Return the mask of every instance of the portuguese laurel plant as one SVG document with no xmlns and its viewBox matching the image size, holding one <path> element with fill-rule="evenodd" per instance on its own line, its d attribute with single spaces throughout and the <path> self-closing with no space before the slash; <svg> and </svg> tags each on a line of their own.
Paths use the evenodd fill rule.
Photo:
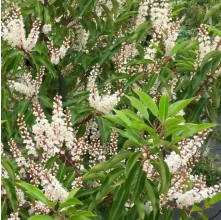
<svg viewBox="0 0 221 220">
<path fill-rule="evenodd" d="M 221 74 L 221 31 L 218 25 L 209 23 L 212 13 L 221 9 L 221 4 L 213 5 L 191 39 L 183 37 L 185 16 L 179 5 L 167 0 L 73 0 L 40 0 L 21 1 L 2 1 L 2 118 L 1 171 L 2 219 L 13 220 L 38 219 L 49 220 L 56 219 L 65 220 L 108 219 L 112 220 L 125 219 L 129 220 L 142 219 L 171 219 L 175 208 L 179 210 L 182 220 L 192 219 L 191 214 L 196 213 L 205 220 L 209 218 L 202 212 L 221 199 L 221 180 L 209 181 L 203 169 L 196 172 L 197 164 L 201 162 L 202 147 L 208 144 L 210 135 L 216 135 L 215 128 L 220 110 Z"/>
</svg>

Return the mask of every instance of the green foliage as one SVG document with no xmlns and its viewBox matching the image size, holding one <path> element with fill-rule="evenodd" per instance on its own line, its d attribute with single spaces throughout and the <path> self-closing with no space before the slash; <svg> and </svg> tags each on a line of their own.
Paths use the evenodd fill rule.
<svg viewBox="0 0 221 220">
<path fill-rule="evenodd" d="M 41 22 L 35 46 L 29 51 L 22 46 L 11 45 L 4 35 L 2 39 L 2 62 L 1 115 L 3 152 L 1 161 L 3 172 L 2 185 L 6 192 L 2 197 L 2 219 L 8 219 L 12 213 L 18 213 L 20 219 L 41 220 L 61 219 L 78 220 L 108 219 L 112 220 L 123 219 L 131 220 L 160 219 L 172 219 L 174 203 L 162 203 L 171 188 L 171 182 L 174 176 L 165 158 L 174 152 L 181 157 L 182 143 L 216 126 L 221 110 L 220 104 L 221 84 L 220 72 L 221 56 L 219 45 L 203 55 L 202 41 L 198 35 L 198 29 L 202 21 L 212 43 L 216 39 L 220 39 L 220 2 L 216 0 L 168 1 L 173 8 L 171 16 L 172 22 L 186 16 L 181 27 L 176 28 L 175 22 L 168 25 L 171 29 L 162 30 L 158 36 L 151 15 L 149 2 L 147 9 L 140 11 L 141 1 L 98 0 L 42 1 L 29 0 L 27 1 L 13 1 L 19 5 L 26 36 L 31 32 L 33 23 L 38 17 Z M 56 180 L 58 185 L 68 193 L 65 201 L 51 200 L 42 185 L 31 180 L 36 176 L 18 158 L 22 158 L 29 164 L 33 163 L 51 174 Z M 52 156 L 46 150 L 50 141 L 53 143 L 63 122 L 55 123 L 53 117 L 56 110 L 62 115 L 70 110 L 70 114 L 65 119 L 74 137 L 72 147 L 67 147 L 65 141 L 55 142 L 53 146 L 55 152 Z M 194 175 L 205 175 L 208 187 L 215 185 L 220 175 L 219 171 L 211 168 L 210 164 L 202 160 L 192 164 Z M 39 137 L 33 135 L 40 118 L 54 125 L 55 137 L 51 136 L 45 141 L 39 130 Z M 191 219 L 188 215 L 195 211 L 206 220 L 202 207 L 196 205 L 179 210 L 182 219 Z M 55 63 L 52 58 L 52 53 L 63 46 L 65 39 L 70 41 L 65 55 Z M 36 206 L 35 202 L 41 202 L 44 208 L 48 208 L 49 212 L 45 213 L 41 211 L 36 214 L 29 211 L 30 206 Z M 96 104 L 102 103 L 103 108 L 117 96 L 118 102 L 106 112 L 96 108 Z M 204 206 L 208 208 L 220 200 L 220 193 L 206 200 Z M 156 176 L 152 178 L 144 167 L 147 159 Z M 8 11 L 11 1 L 3 1 L 1 11 Z M 55 107 L 54 96 L 61 95 L 61 106 Z M 30 96 L 21 92 L 27 90 L 27 86 L 37 91 Z M 21 206 L 18 190 L 23 191 L 25 203 Z M 18 146 L 16 153 L 9 142 L 12 138 Z M 51 29 L 47 34 L 43 30 L 43 26 L 51 24 Z M 147 13 L 141 23 L 139 23 L 140 12 Z M 188 181 L 188 188 L 183 188 L 183 194 L 191 188 L 192 181 Z M 46 145 L 44 149 L 39 147 L 38 137 Z M 179 37 L 173 43 L 170 34 L 175 36 L 177 30 Z M 93 106 L 90 100 L 98 93 L 98 98 Z M 37 157 L 29 152 L 31 146 L 37 151 Z M 89 88 L 92 76 L 97 76 L 91 89 Z M 19 124 L 20 115 L 24 115 L 24 125 Z M 42 113 L 36 111 L 36 103 L 41 107 Z M 85 148 L 82 155 L 78 152 L 83 145 Z M 45 69 L 44 74 L 39 77 L 43 65 Z M 54 49 L 49 48 L 50 39 L 53 43 Z M 220 138 L 216 130 L 211 134 Z M 3 13 L 3 24 L 8 15 Z M 111 97 L 104 102 L 104 96 Z M 70 153 L 75 146 L 77 151 Z M 55 151 L 59 144 L 59 152 Z"/>
</svg>

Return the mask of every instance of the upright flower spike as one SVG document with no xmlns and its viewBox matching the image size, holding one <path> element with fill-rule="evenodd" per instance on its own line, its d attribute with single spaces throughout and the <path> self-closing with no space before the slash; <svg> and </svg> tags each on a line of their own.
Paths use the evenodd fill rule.
<svg viewBox="0 0 221 220">
<path fill-rule="evenodd" d="M 73 129 L 71 128 L 70 117 L 69 112 L 66 112 L 66 116 L 63 112 L 61 98 L 60 96 L 55 96 L 53 105 L 54 109 L 52 115 L 52 120 L 51 124 L 46 118 L 39 104 L 34 105 L 34 114 L 36 117 L 36 123 L 33 125 L 32 130 L 36 142 L 38 147 L 43 149 L 48 155 L 53 156 L 56 154 L 61 152 L 61 148 L 63 147 L 63 143 L 65 143 L 68 148 L 72 147 L 74 142 Z"/>
<path fill-rule="evenodd" d="M 117 90 L 114 94 L 110 95 L 102 95 L 100 96 L 98 91 L 96 83 L 95 82 L 97 74 L 98 76 L 99 71 L 97 67 L 94 67 L 89 77 L 88 82 L 88 90 L 90 93 L 89 100 L 90 106 L 103 113 L 108 114 L 115 105 L 120 101 L 120 97 L 122 96 L 122 91 L 121 89 Z"/>
<path fill-rule="evenodd" d="M 41 24 L 40 20 L 38 19 L 34 22 L 30 33 L 27 39 L 26 40 L 26 35 L 24 27 L 23 19 L 20 12 L 20 9 L 17 4 L 12 4 L 10 13 L 4 13 L 2 21 L 2 35 L 3 39 L 9 43 L 12 47 L 18 47 L 23 50 L 30 52 L 34 47 L 36 45 L 39 33 L 39 29 Z"/>
<path fill-rule="evenodd" d="M 36 19 L 38 20 L 34 21 L 34 23 L 33 23 L 31 31 L 28 37 L 23 46 L 23 49 L 29 52 L 33 49 L 37 42 L 39 33 L 39 29 L 41 24 L 40 19 Z"/>
<path fill-rule="evenodd" d="M 55 48 L 54 45 L 53 41 L 49 38 L 48 43 L 47 41 L 47 45 L 50 55 L 51 63 L 55 65 L 57 65 L 59 63 L 60 59 L 64 58 L 65 54 L 66 56 L 67 51 L 69 48 L 70 39 L 69 38 L 65 38 L 65 40 L 63 42 L 62 47 L 61 45 L 60 49 Z"/>
<path fill-rule="evenodd" d="M 35 145 L 31 137 L 30 138 L 30 133 L 29 133 L 25 123 L 24 120 L 24 116 L 18 115 L 18 120 L 17 118 L 19 128 L 21 135 L 24 140 L 24 143 L 29 155 L 37 156 L 37 152 L 35 148 Z"/>
<path fill-rule="evenodd" d="M 57 63 L 58 65 L 60 57 L 59 50 L 55 48 L 54 49 L 54 44 L 52 40 L 51 41 L 50 37 L 47 43 L 47 45 L 50 55 L 51 63 L 56 65 Z"/>
</svg>

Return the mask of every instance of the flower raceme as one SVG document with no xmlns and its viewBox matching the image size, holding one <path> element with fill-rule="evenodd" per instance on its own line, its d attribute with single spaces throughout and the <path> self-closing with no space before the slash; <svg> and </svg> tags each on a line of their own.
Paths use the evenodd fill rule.
<svg viewBox="0 0 221 220">
<path fill-rule="evenodd" d="M 9 12 L 5 12 L 3 16 L 2 27 L 2 35 L 3 39 L 9 43 L 12 47 L 18 47 L 23 50 L 27 52 L 29 52 L 33 49 L 37 42 L 39 33 L 39 30 L 41 23 L 39 19 L 37 19 L 33 22 L 32 27 L 32 28 L 26 40 L 26 35 L 24 27 L 23 19 L 21 15 L 20 10 L 17 4 L 12 4 L 11 9 L 11 15 Z"/>
</svg>

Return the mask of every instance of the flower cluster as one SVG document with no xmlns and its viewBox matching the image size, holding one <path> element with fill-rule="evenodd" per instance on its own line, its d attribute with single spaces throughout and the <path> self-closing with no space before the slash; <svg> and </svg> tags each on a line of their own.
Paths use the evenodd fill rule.
<svg viewBox="0 0 221 220">
<path fill-rule="evenodd" d="M 25 51 L 29 52 L 33 49 L 37 42 L 39 33 L 39 30 L 41 23 L 39 19 L 33 22 L 31 31 L 26 40 L 26 33 L 24 27 L 23 19 L 20 12 L 20 9 L 17 4 L 12 4 L 11 9 L 11 13 L 7 12 L 4 13 L 2 21 L 2 35 L 3 39 L 9 43 L 12 47 L 16 47 L 16 46 Z"/>
<path fill-rule="evenodd" d="M 39 104 L 34 105 L 34 114 L 36 117 L 36 123 L 32 126 L 32 131 L 34 135 L 34 139 L 37 145 L 37 147 L 43 149 L 49 156 L 53 156 L 57 153 L 61 152 L 62 147 L 64 142 L 68 148 L 71 148 L 73 144 L 73 130 L 69 123 L 70 123 L 70 119 L 68 110 L 66 116 L 63 112 L 62 106 L 61 97 L 57 96 L 54 99 L 54 103 L 53 105 L 54 109 L 52 115 L 52 120 L 51 124 L 46 118 Z"/>
<path fill-rule="evenodd" d="M 64 58 L 64 57 L 66 54 L 69 48 L 70 39 L 69 38 L 65 38 L 65 40 L 63 42 L 62 47 L 61 45 L 60 49 L 55 48 L 54 45 L 53 41 L 49 38 L 48 43 L 47 41 L 47 46 L 50 53 L 50 59 L 52 64 L 57 65 L 59 63 L 60 59 Z"/>
<path fill-rule="evenodd" d="M 45 35 L 46 34 L 50 32 L 52 28 L 51 29 L 51 24 L 46 24 L 42 27 L 42 31 Z"/>
<path fill-rule="evenodd" d="M 43 214 L 45 215 L 50 213 L 50 211 L 49 207 L 44 204 L 43 203 L 39 201 L 35 201 L 35 203 L 31 204 L 31 207 L 28 211 L 30 215 L 38 215 Z"/>
<path fill-rule="evenodd" d="M 121 49 L 118 53 L 116 53 L 112 59 L 114 61 L 115 67 L 115 72 L 120 73 L 126 73 L 133 72 L 133 67 L 129 66 L 128 68 L 125 66 L 128 62 L 134 58 L 139 54 L 137 48 L 136 50 L 136 46 L 135 42 L 133 42 L 130 44 L 123 43 Z"/>
<path fill-rule="evenodd" d="M 216 185 L 212 187 L 207 187 L 204 176 L 193 175 L 191 174 L 192 168 L 199 158 L 199 150 L 204 142 L 207 135 L 211 132 L 210 128 L 199 133 L 191 138 L 187 138 L 177 144 L 179 145 L 180 155 L 173 151 L 168 155 L 166 156 L 165 161 L 167 164 L 172 175 L 171 186 L 167 194 L 167 196 L 161 195 L 161 199 L 160 202 L 161 206 L 165 205 L 169 208 L 177 207 L 181 209 L 186 208 L 200 202 L 206 198 L 210 198 L 220 191 L 221 185 Z M 158 156 L 154 155 L 149 155 L 147 153 L 143 154 L 145 161 L 144 165 L 144 169 L 147 173 L 148 178 L 153 180 L 159 178 L 153 167 L 150 162 L 152 160 Z"/>
<path fill-rule="evenodd" d="M 11 213 L 10 216 L 11 217 L 6 220 L 20 220 L 19 216 L 18 218 L 18 213 Z"/>
<path fill-rule="evenodd" d="M 144 1 L 142 1 L 139 6 L 138 13 L 136 17 L 134 28 L 138 27 L 139 25 L 144 23 L 145 21 L 146 23 L 146 17 L 148 14 L 148 9 L 149 9 L 148 5 L 148 1 L 146 0 Z"/>
<path fill-rule="evenodd" d="M 114 94 L 110 95 L 111 89 L 107 86 L 105 90 L 105 94 L 101 96 L 99 94 L 95 80 L 96 80 L 98 73 L 99 75 L 99 71 L 98 67 L 94 67 L 90 74 L 88 81 L 88 88 L 87 88 L 90 93 L 89 100 L 90 106 L 94 107 L 97 110 L 105 114 L 108 114 L 112 109 L 119 101 L 122 94 L 122 90 L 121 89 L 117 90 Z"/>
<path fill-rule="evenodd" d="M 197 54 L 197 58 L 195 64 L 195 65 L 197 69 L 200 65 L 202 61 L 205 56 L 205 55 L 214 50 L 221 50 L 221 38 L 220 36 L 216 36 L 213 41 L 211 41 L 208 30 L 207 29 L 205 25 L 201 25 L 199 29 L 199 34 L 198 38 L 199 44 L 199 49 Z"/>
<path fill-rule="evenodd" d="M 29 72 L 26 73 L 26 72 L 16 81 L 10 81 L 10 87 L 14 89 L 16 91 L 22 93 L 26 96 L 27 99 L 31 100 L 35 103 L 37 100 L 37 98 L 42 81 L 42 77 L 43 77 L 45 71 L 45 67 L 43 66 L 42 66 L 37 74 L 37 75 L 36 79 L 32 79 L 32 74 Z"/>
<path fill-rule="evenodd" d="M 87 48 L 86 45 L 89 37 L 89 33 L 81 26 L 83 25 L 77 25 L 75 31 L 75 33 L 73 37 L 74 38 L 73 41 L 74 43 L 73 48 L 76 50 L 80 51 L 87 52 Z"/>
<path fill-rule="evenodd" d="M 52 201 L 57 201 L 64 202 L 68 196 L 68 192 L 64 189 L 57 179 L 53 176 L 49 170 L 43 168 L 45 164 L 46 160 L 38 161 L 41 163 L 37 163 L 33 161 L 29 158 L 25 158 L 22 156 L 20 151 L 17 146 L 12 139 L 9 142 L 10 150 L 17 164 L 20 169 L 20 171 L 23 170 L 22 174 L 21 172 L 20 172 L 24 177 L 28 177 L 29 178 L 31 183 L 37 186 L 40 185 L 43 189 L 44 194 Z M 24 191 L 18 189 L 17 191 L 17 195 L 19 199 L 19 203 L 21 207 L 24 203 L 24 195 L 20 193 Z M 47 207 L 46 210 L 48 210 Z"/>
</svg>

